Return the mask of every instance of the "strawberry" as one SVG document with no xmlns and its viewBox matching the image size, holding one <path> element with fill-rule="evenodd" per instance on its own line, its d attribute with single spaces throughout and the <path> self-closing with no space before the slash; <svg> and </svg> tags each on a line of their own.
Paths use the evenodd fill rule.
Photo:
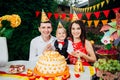
<svg viewBox="0 0 120 80">
<path fill-rule="evenodd" d="M 80 77 L 80 74 L 75 74 L 75 77 L 78 78 Z"/>
</svg>

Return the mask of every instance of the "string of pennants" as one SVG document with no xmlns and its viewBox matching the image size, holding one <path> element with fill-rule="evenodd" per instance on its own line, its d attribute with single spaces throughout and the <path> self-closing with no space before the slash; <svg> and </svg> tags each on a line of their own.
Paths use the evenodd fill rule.
<svg viewBox="0 0 120 80">
<path fill-rule="evenodd" d="M 73 10 L 77 12 L 91 12 L 93 9 L 93 11 L 98 10 L 103 7 L 105 3 L 108 4 L 109 4 L 110 0 L 107 0 L 103 1 L 99 3 L 92 6 L 87 7 L 83 8 L 72 7 Z M 112 0 L 114 1 L 116 0 Z"/>
<path fill-rule="evenodd" d="M 104 11 L 91 12 L 83 13 L 79 13 L 77 14 L 78 18 L 82 20 L 85 24 L 86 21 L 88 23 L 88 27 L 90 27 L 90 26 L 93 22 L 96 28 L 98 24 L 100 21 L 101 21 L 103 25 L 106 24 L 107 24 L 108 20 L 108 15 L 109 17 L 110 10 L 102 10 Z M 49 12 L 47 13 L 46 13 L 49 19 L 53 16 L 56 18 L 54 19 L 59 19 L 60 18 L 64 20 L 68 21 L 72 20 L 73 14 L 69 14 L 68 17 L 66 13 L 62 13 L 62 14 L 57 13 L 51 14 L 53 13 Z M 99 20 L 100 14 L 103 13 L 105 15 L 106 19 L 107 20 Z M 119 12 L 120 8 L 119 6 L 118 8 L 114 8 L 112 9 L 114 13 Z M 90 18 L 92 14 L 94 14 L 96 18 L 96 20 L 90 20 Z M 36 11 L 35 13 L 37 18 L 41 13 L 40 11 Z M 83 14 L 85 14 L 87 18 L 87 20 L 83 20 L 82 18 Z M 114 21 L 116 19 L 111 19 L 111 21 Z"/>
</svg>

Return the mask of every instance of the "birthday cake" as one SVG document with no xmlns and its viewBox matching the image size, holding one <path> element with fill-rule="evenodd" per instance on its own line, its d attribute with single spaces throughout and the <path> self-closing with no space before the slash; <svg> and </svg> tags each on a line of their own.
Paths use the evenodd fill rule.
<svg viewBox="0 0 120 80">
<path fill-rule="evenodd" d="M 36 65 L 34 69 L 34 72 L 39 75 L 45 77 L 53 77 L 67 75 L 68 77 L 69 73 L 69 69 L 66 62 L 65 57 L 60 54 L 58 53 L 60 52 L 54 51 L 46 51 L 43 53 L 44 54 L 40 56 L 38 61 L 37 61 Z"/>
</svg>

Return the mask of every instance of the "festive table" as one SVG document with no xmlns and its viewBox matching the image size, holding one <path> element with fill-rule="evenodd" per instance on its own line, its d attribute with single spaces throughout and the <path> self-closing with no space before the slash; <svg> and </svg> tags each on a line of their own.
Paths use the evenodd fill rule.
<svg viewBox="0 0 120 80">
<path fill-rule="evenodd" d="M 11 61 L 5 64 L 7 65 L 3 67 L 0 67 L 0 80 L 29 80 L 26 74 L 27 74 L 27 70 L 30 69 L 32 69 L 33 70 L 36 64 L 35 62 L 26 61 L 22 60 L 19 60 L 15 61 Z M 91 80 L 91 76 L 95 73 L 95 68 L 91 66 L 84 66 L 84 70 L 86 70 L 82 73 L 80 73 L 80 77 L 78 79 L 75 75 L 74 70 L 74 65 L 68 65 L 70 70 L 70 78 L 67 79 L 70 80 Z M 9 73 L 9 69 L 10 65 L 25 65 L 25 71 L 21 73 L 17 74 L 11 74 Z"/>
</svg>

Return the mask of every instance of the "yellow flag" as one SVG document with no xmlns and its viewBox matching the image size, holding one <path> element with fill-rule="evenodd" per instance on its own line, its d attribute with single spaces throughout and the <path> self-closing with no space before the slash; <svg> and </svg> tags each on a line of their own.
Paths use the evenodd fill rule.
<svg viewBox="0 0 120 80">
<path fill-rule="evenodd" d="M 107 5 L 109 2 L 109 0 L 106 0 Z"/>
<path fill-rule="evenodd" d="M 90 27 L 92 22 L 92 20 L 86 22 L 88 22 L 88 27 Z"/>
<path fill-rule="evenodd" d="M 94 20 L 94 24 L 96 28 L 97 27 L 99 22 L 99 20 Z"/>
<path fill-rule="evenodd" d="M 105 2 L 106 1 L 102 1 L 101 3 L 101 7 L 103 7 L 103 6 Z"/>
<path fill-rule="evenodd" d="M 98 2 L 97 7 L 98 10 L 100 5 L 100 4 Z"/>
<path fill-rule="evenodd" d="M 107 24 L 108 20 L 102 20 L 103 25 Z"/>
</svg>

